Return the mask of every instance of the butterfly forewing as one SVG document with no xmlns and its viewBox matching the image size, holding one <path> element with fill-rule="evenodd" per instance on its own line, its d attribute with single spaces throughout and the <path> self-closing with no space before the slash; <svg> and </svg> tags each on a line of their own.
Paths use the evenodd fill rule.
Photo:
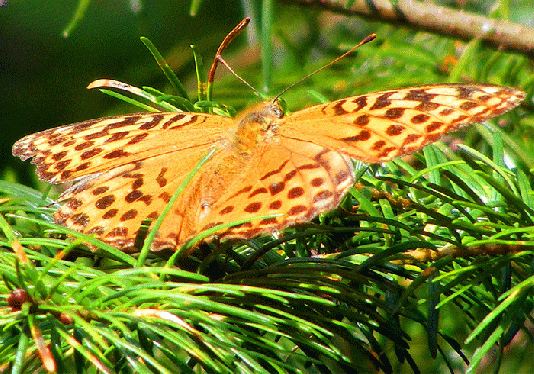
<svg viewBox="0 0 534 374">
<path fill-rule="evenodd" d="M 198 113 L 143 113 L 130 115 L 103 118 L 60 127 L 29 135 L 16 142 L 13 147 L 13 154 L 24 160 L 33 156 L 33 163 L 37 164 L 37 171 L 40 178 L 53 183 L 64 182 L 100 172 L 148 158 L 171 152 L 188 152 L 188 149 L 210 145 L 229 137 L 228 130 L 234 122 L 229 118 Z"/>
<path fill-rule="evenodd" d="M 455 130 L 464 125 L 481 122 L 504 113 L 519 104 L 524 98 L 524 92 L 513 88 L 476 84 L 448 84 L 424 86 L 386 91 L 351 97 L 326 104 L 314 106 L 295 113 L 285 118 L 281 130 L 282 136 L 299 138 L 341 151 L 354 158 L 369 163 L 385 162 L 399 156 L 415 152 L 430 143 L 435 141 L 445 133 Z"/>
<path fill-rule="evenodd" d="M 448 132 L 468 124 L 492 118 L 518 105 L 525 96 L 524 92 L 513 88 L 474 84 L 446 84 L 399 89 L 351 97 L 326 104 L 314 106 L 280 118 L 281 109 L 272 102 L 246 112 L 238 120 L 199 113 L 154 113 L 104 118 L 48 130 L 25 137 L 13 145 L 13 153 L 23 159 L 33 157 L 40 178 L 55 183 L 76 179 L 80 181 L 61 196 L 65 203 L 54 216 L 57 222 L 85 233 L 93 234 L 100 239 L 121 249 L 131 250 L 142 220 L 158 218 L 170 198 L 202 157 L 212 148 L 216 151 L 189 183 L 164 220 L 152 245 L 153 251 L 167 248 L 176 249 L 204 230 L 226 224 L 232 227 L 220 229 L 215 235 L 225 238 L 250 238 L 256 235 L 278 231 L 292 224 L 308 221 L 317 215 L 337 206 L 354 181 L 350 157 L 370 163 L 381 162 L 416 151 Z"/>
</svg>

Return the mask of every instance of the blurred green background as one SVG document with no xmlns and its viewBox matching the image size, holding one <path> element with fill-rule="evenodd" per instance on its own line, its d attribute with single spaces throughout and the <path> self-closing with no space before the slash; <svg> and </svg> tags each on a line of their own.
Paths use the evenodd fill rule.
<svg viewBox="0 0 534 374">
<path fill-rule="evenodd" d="M 197 17 L 190 16 L 190 2 L 168 0 L 140 2 L 140 10 L 133 7 L 137 2 L 124 0 L 103 0 L 90 2 L 85 14 L 69 37 L 63 38 L 62 33 L 72 19 L 79 1 L 14 1 L 0 8 L 0 95 L 1 101 L 0 128 L 4 131 L 0 143 L 1 170 L 7 165 L 19 168 L 22 164 L 11 155 L 11 145 L 19 138 L 29 133 L 69 123 L 99 117 L 119 102 L 95 90 L 85 90 L 86 86 L 95 79 L 104 78 L 116 79 L 134 85 L 148 85 L 163 89 L 165 78 L 155 63 L 151 55 L 139 38 L 146 35 L 163 53 L 173 53 L 169 61 L 179 77 L 186 76 L 194 67 L 189 44 L 196 44 L 201 54 L 211 57 L 226 33 L 241 20 L 243 11 L 238 1 L 225 1 L 223 7 L 218 1 L 207 1 L 201 4 Z M 24 182 L 28 182 L 28 176 L 22 176 Z"/>
</svg>

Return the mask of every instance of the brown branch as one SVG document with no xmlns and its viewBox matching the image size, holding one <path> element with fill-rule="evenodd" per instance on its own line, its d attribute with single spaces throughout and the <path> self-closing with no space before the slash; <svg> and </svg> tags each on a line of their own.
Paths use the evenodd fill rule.
<svg viewBox="0 0 534 374">
<path fill-rule="evenodd" d="M 422 2 L 411 0 L 397 0 L 394 6 L 393 1 L 383 0 L 355 0 L 349 8 L 345 7 L 347 0 L 283 0 L 287 3 L 297 3 L 318 6 L 333 12 L 351 15 L 358 15 L 370 20 L 375 20 L 440 34 L 446 36 L 464 40 L 479 38 L 487 44 L 499 49 L 513 51 L 524 54 L 530 57 L 534 57 L 534 29 L 505 21 L 493 19 L 465 12 L 437 6 L 428 1 Z"/>
<path fill-rule="evenodd" d="M 507 254 L 515 254 L 520 252 L 529 251 L 533 249 L 531 245 L 522 245 L 520 240 L 518 245 L 503 244 L 488 244 L 473 246 L 465 248 L 451 247 L 445 247 L 434 251 L 427 249 L 419 249 L 408 251 L 402 254 L 403 259 L 397 262 L 406 263 L 411 263 L 415 264 L 425 262 L 433 262 L 447 256 L 455 258 L 465 258 L 483 256 L 499 256 Z"/>
</svg>

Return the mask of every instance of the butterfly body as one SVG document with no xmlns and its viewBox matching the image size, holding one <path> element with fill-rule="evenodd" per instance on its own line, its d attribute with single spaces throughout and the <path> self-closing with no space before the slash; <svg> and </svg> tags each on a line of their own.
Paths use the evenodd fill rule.
<svg viewBox="0 0 534 374">
<path fill-rule="evenodd" d="M 237 119 L 201 113 L 149 113 L 104 118 L 61 127 L 26 136 L 13 145 L 13 153 L 23 159 L 33 157 L 40 178 L 53 183 L 80 181 L 62 194 L 63 205 L 54 215 L 56 222 L 96 237 L 126 251 L 131 251 L 142 220 L 156 219 L 189 173 L 210 150 L 216 151 L 190 181 L 163 222 L 151 247 L 155 251 L 167 248 L 176 249 L 204 230 L 223 224 L 229 226 L 214 233 L 221 238 L 249 238 L 264 233 L 279 231 L 290 225 L 310 220 L 319 214 L 337 206 L 355 180 L 351 158 L 370 163 L 384 162 L 399 156 L 415 152 L 445 133 L 474 122 L 480 122 L 501 114 L 519 104 L 525 95 L 521 90 L 505 87 L 476 84 L 445 84 L 391 90 L 351 97 L 310 107 L 285 116 L 277 102 L 263 103 L 244 112 Z"/>
</svg>

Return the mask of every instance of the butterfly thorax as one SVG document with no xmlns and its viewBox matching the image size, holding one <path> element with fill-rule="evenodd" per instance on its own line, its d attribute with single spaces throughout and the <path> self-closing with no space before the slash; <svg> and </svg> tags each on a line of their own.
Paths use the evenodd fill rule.
<svg viewBox="0 0 534 374">
<path fill-rule="evenodd" d="M 234 143 L 239 153 L 244 155 L 251 154 L 256 147 L 272 139 L 275 135 L 278 129 L 278 120 L 283 117 L 283 112 L 277 101 L 266 101 L 251 108 L 243 112 L 236 120 L 238 124 L 237 130 L 235 134 Z"/>
<path fill-rule="evenodd" d="M 247 178 L 247 171 L 257 169 L 249 164 L 254 159 L 254 155 L 261 151 L 262 147 L 274 139 L 278 128 L 278 121 L 283 115 L 282 109 L 276 102 L 268 101 L 257 105 L 241 113 L 236 120 L 237 126 L 231 147 L 224 150 L 219 154 L 213 155 L 218 161 L 203 169 L 202 175 L 198 179 L 198 187 L 199 195 L 193 198 L 199 204 L 195 204 L 198 208 L 195 219 L 198 223 L 209 214 L 217 200 L 232 183 L 242 183 L 243 178 Z"/>
</svg>

